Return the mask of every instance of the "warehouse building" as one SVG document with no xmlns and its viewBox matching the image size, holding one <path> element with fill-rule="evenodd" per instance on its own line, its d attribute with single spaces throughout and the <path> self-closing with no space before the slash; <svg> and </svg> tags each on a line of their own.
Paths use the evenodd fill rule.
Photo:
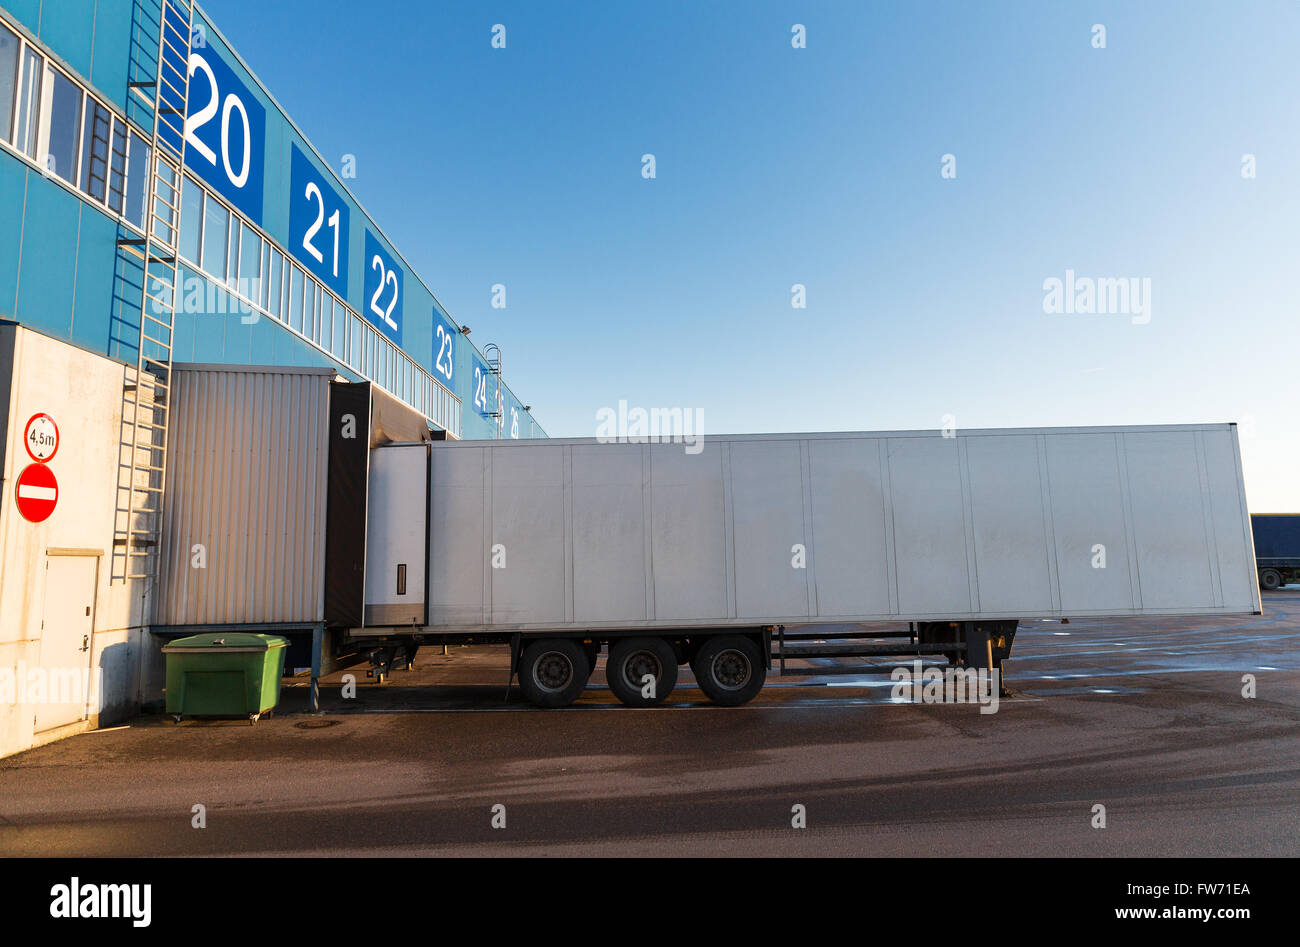
<svg viewBox="0 0 1300 947">
<path fill-rule="evenodd" d="M 160 565 L 173 404 L 184 365 L 267 366 L 373 386 L 375 402 L 393 403 L 425 422 L 428 438 L 544 438 L 545 433 L 503 378 L 499 348 L 479 350 L 389 239 L 202 10 L 183 0 L 3 0 L 0 4 L 0 406 L 2 494 L 0 503 L 0 756 L 119 718 L 155 694 L 157 647 L 149 632 Z M 99 693 L 56 702 L 40 689 L 69 668 L 86 670 Z M 250 451 L 272 448 L 250 436 Z"/>
</svg>

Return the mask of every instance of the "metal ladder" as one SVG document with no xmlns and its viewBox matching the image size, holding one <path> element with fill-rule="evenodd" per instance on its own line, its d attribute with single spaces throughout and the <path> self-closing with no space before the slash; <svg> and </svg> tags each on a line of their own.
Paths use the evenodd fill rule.
<svg viewBox="0 0 1300 947">
<path fill-rule="evenodd" d="M 194 4 L 188 0 L 161 0 L 157 81 L 131 82 L 131 90 L 144 99 L 143 89 L 152 86 L 153 126 L 145 238 L 121 238 L 117 244 L 143 260 L 139 342 L 135 366 L 126 366 L 123 395 L 122 440 L 120 445 L 111 576 L 112 582 L 154 577 L 158 564 L 158 543 L 165 481 L 177 272 L 182 177 L 185 154 L 184 124 L 188 106 L 188 63 Z"/>
<path fill-rule="evenodd" d="M 504 432 L 504 403 L 501 392 L 502 386 L 502 364 L 503 358 L 499 347 L 495 344 L 489 343 L 483 350 L 489 372 L 496 377 L 496 397 L 494 403 L 494 410 L 487 415 L 496 421 L 497 439 L 501 438 Z"/>
</svg>

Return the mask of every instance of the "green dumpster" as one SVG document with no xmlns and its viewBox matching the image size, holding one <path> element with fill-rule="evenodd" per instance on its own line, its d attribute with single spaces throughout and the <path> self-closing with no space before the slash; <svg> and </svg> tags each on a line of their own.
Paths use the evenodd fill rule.
<svg viewBox="0 0 1300 947">
<path fill-rule="evenodd" d="M 270 712 L 277 705 L 287 643 L 286 638 L 261 634 L 229 632 L 202 634 L 175 640 L 161 649 L 166 657 L 166 710 L 178 723 L 183 715 L 216 716 L 247 716 L 253 724 L 264 713 Z"/>
</svg>

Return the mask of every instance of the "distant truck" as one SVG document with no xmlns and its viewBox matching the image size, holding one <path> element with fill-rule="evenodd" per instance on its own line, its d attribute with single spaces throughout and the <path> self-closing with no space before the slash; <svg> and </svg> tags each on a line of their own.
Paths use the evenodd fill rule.
<svg viewBox="0 0 1300 947">
<path fill-rule="evenodd" d="M 319 369 L 231 369 L 222 365 L 177 368 L 155 631 L 163 636 L 239 627 L 310 636 L 313 678 L 348 657 L 370 660 L 376 678 L 409 661 L 419 645 L 505 644 L 524 696 L 539 707 L 563 707 L 581 695 L 602 653 L 610 691 L 627 706 L 662 704 L 686 665 L 705 696 L 718 705 L 740 705 L 757 695 L 770 670 L 796 675 L 880 672 L 925 659 L 993 674 L 1010 653 L 1020 619 L 1258 614 L 1261 608 L 1235 424 L 707 436 L 692 443 L 604 443 L 594 439 L 456 441 L 435 439 L 420 416 L 370 385 L 340 382 Z M 851 669 L 841 658 L 870 659 Z"/>
<path fill-rule="evenodd" d="M 1300 581 L 1300 514 L 1253 514 L 1251 518 L 1254 540 L 1257 573 L 1260 588 L 1267 591 L 1277 590 L 1284 585 Z"/>
</svg>

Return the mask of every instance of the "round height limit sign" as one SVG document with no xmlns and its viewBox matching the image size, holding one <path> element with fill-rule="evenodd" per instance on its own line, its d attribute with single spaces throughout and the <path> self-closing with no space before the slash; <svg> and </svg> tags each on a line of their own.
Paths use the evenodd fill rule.
<svg viewBox="0 0 1300 947">
<path fill-rule="evenodd" d="M 30 418 L 24 430 L 23 441 L 28 454 L 35 462 L 25 467 L 15 481 L 15 501 L 20 514 L 27 520 L 34 523 L 43 522 L 52 514 L 57 503 L 58 493 L 57 479 L 47 464 L 57 452 L 59 445 L 59 432 L 53 419 L 48 414 L 38 413 Z"/>
<path fill-rule="evenodd" d="M 25 426 L 23 438 L 25 448 L 32 459 L 38 463 L 46 463 L 56 454 L 59 446 L 59 434 L 57 426 L 49 414 L 39 413 L 32 416 Z"/>
</svg>

